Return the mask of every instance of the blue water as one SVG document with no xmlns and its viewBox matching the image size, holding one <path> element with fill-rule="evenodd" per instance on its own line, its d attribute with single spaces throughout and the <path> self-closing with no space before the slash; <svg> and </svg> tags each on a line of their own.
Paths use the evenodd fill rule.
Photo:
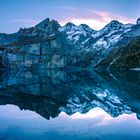
<svg viewBox="0 0 140 140">
<path fill-rule="evenodd" d="M 38 140 L 74 140 L 118 140 L 139 140 L 140 138 L 140 73 L 131 71 L 127 72 L 100 73 L 94 72 L 68 72 L 60 71 L 30 72 L 11 73 L 1 72 L 0 87 L 0 140 L 32 140 L 30 139 Z"/>
</svg>

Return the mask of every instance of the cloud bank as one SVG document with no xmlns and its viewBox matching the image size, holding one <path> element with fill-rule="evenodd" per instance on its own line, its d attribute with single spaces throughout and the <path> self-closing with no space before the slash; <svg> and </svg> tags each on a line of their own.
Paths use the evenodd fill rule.
<svg viewBox="0 0 140 140">
<path fill-rule="evenodd" d="M 59 21 L 61 24 L 62 25 L 66 24 L 67 22 L 71 22 L 77 25 L 82 24 L 80 23 L 85 24 L 86 24 L 90 26 L 92 28 L 98 30 L 102 28 L 112 20 L 117 20 L 125 24 L 128 23 L 134 23 L 135 21 L 135 19 L 130 19 L 123 16 L 117 15 L 118 14 L 114 14 L 107 12 L 97 11 L 90 9 L 83 9 L 79 8 L 79 9 L 71 7 L 64 7 L 66 8 L 61 7 L 66 10 L 66 12 L 68 15 L 68 17 L 61 19 L 59 19 Z"/>
</svg>

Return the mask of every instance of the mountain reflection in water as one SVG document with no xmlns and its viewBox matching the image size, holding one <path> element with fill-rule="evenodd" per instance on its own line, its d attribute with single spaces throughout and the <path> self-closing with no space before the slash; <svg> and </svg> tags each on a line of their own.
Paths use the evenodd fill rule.
<svg viewBox="0 0 140 140">
<path fill-rule="evenodd" d="M 126 72 L 115 72 L 110 73 L 79 71 L 75 72 L 71 71 L 66 72 L 64 71 L 38 71 L 32 72 L 29 71 L 25 72 L 7 72 L 1 72 L 0 87 L 0 139 L 42 139 L 69 139 L 67 140 L 76 139 L 101 139 L 105 140 L 116 139 L 140 139 L 140 120 L 139 122 L 140 114 L 140 73 L 132 71 Z"/>
</svg>

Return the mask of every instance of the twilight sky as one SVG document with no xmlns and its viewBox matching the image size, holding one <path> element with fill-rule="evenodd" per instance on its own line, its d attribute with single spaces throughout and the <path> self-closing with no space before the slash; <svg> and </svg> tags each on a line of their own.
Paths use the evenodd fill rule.
<svg viewBox="0 0 140 140">
<path fill-rule="evenodd" d="M 49 18 L 57 20 L 63 25 L 67 22 L 72 22 L 76 24 L 85 23 L 89 25 L 91 27 L 95 29 L 100 29 L 113 19 L 118 20 L 124 23 L 126 23 L 130 22 L 135 23 L 136 19 L 140 16 L 140 0 L 0 0 L 0 34 L 1 32 L 10 33 L 15 32 L 21 27 L 28 27 L 33 26 L 43 20 L 49 17 Z"/>
</svg>

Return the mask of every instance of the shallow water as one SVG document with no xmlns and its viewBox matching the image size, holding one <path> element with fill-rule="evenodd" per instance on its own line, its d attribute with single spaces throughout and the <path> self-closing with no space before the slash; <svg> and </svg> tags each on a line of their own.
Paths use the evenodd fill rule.
<svg viewBox="0 0 140 140">
<path fill-rule="evenodd" d="M 38 71 L 32 72 L 26 71 L 28 72 L 1 72 L 0 85 L 0 140 L 31 139 L 55 140 L 64 139 L 69 140 L 73 139 L 80 140 L 89 140 L 93 139 L 102 140 L 125 140 L 123 139 L 132 140 L 139 140 L 140 138 L 140 73 L 135 71 L 123 72 L 115 72 L 109 73 L 80 71 L 76 72 L 52 71 Z"/>
</svg>

